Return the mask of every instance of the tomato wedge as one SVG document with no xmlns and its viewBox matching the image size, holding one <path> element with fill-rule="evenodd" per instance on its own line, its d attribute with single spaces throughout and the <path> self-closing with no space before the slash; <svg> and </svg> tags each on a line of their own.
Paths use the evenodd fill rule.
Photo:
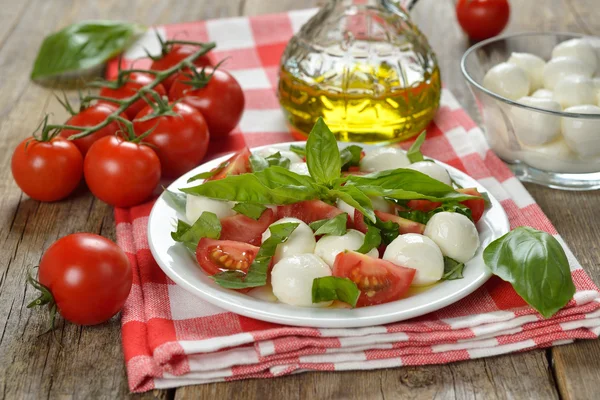
<svg viewBox="0 0 600 400">
<path fill-rule="evenodd" d="M 417 270 L 396 265 L 386 260 L 372 258 L 363 254 L 351 251 L 345 251 L 337 255 L 333 267 L 333 275 L 339 277 L 345 277 L 350 279 L 356 283 L 361 292 L 356 307 L 368 306 L 385 303 L 399 299 L 407 292 Z"/>
<path fill-rule="evenodd" d="M 249 149 L 247 147 L 234 154 L 222 165 L 212 170 L 216 173 L 206 180 L 217 180 L 222 179 L 230 175 L 239 175 L 244 173 L 248 173 L 252 171 L 249 159 L 250 159 L 251 153 Z"/>
<path fill-rule="evenodd" d="M 223 271 L 232 271 L 237 270 L 246 273 L 258 253 L 259 247 L 245 243 L 228 240 L 218 240 L 203 238 L 200 241 L 196 250 L 196 257 L 199 264 L 205 273 L 211 276 Z"/>
<path fill-rule="evenodd" d="M 267 208 L 263 213 L 259 219 L 255 220 L 242 214 L 238 214 L 233 216 L 224 218 L 220 220 L 222 229 L 220 238 L 223 240 L 228 240 L 242 242 L 257 246 L 260 246 L 262 239 L 262 233 L 268 229 L 269 225 L 275 222 L 275 215 L 272 209 Z"/>
<path fill-rule="evenodd" d="M 483 215 L 485 208 L 485 201 L 481 193 L 480 194 L 476 188 L 466 188 L 462 189 L 457 189 L 458 192 L 474 196 L 480 197 L 480 199 L 474 199 L 462 201 L 460 204 L 462 204 L 471 209 L 472 217 L 474 222 L 477 223 Z"/>
<path fill-rule="evenodd" d="M 397 223 L 399 226 L 399 234 L 412 233 L 416 233 L 423 234 L 426 225 L 420 223 L 403 218 L 392 214 L 379 211 L 375 210 L 375 215 L 384 222 L 391 221 Z M 363 214 L 359 211 L 355 209 L 354 222 L 354 228 L 364 233 L 368 232 L 367 231 L 367 226 L 364 220 Z"/>
<path fill-rule="evenodd" d="M 281 205 L 277 207 L 277 218 L 280 219 L 286 217 L 291 217 L 299 219 L 308 224 L 319 220 L 330 219 L 344 212 L 341 210 L 320 200 L 311 200 L 307 201 L 303 201 L 288 205 Z"/>
<path fill-rule="evenodd" d="M 407 204 L 408 208 L 412 210 L 416 210 L 424 212 L 428 212 L 433 210 L 441 206 L 443 204 L 440 202 L 435 202 L 428 200 L 410 200 Z"/>
</svg>

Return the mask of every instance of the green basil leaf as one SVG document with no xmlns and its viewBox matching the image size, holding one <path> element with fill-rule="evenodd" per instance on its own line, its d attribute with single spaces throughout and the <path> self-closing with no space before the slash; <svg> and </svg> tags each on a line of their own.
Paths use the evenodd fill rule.
<svg viewBox="0 0 600 400">
<path fill-rule="evenodd" d="M 365 234 L 365 238 L 363 243 L 360 248 L 356 251 L 360 253 L 365 254 L 372 250 L 374 248 L 378 248 L 381 244 L 382 239 L 381 234 L 381 230 L 373 225 L 367 224 L 367 233 Z"/>
<path fill-rule="evenodd" d="M 575 292 L 575 287 L 572 280 L 568 260 L 564 251 L 559 242 L 551 234 L 528 227 L 519 227 L 489 244 L 483 252 L 483 258 L 487 266 L 493 273 L 511 284 L 517 293 L 530 305 L 546 318 L 550 317 L 567 304 L 572 298 Z"/>
<path fill-rule="evenodd" d="M 289 150 L 295 153 L 301 157 L 304 158 L 306 155 L 306 148 L 303 146 L 292 144 L 291 146 L 290 144 Z"/>
<path fill-rule="evenodd" d="M 399 232 L 399 227 L 398 223 L 391 221 L 383 221 L 376 216 L 375 228 L 376 226 L 380 231 L 382 242 L 387 245 L 388 245 L 401 234 Z M 367 225 L 371 224 L 368 220 Z"/>
<path fill-rule="evenodd" d="M 315 221 L 309 224 L 315 235 L 330 235 L 341 236 L 347 233 L 347 228 L 348 214 L 342 213 L 333 218 Z"/>
<path fill-rule="evenodd" d="M 176 231 L 171 233 L 172 239 L 183 244 L 194 253 L 201 238 L 219 239 L 221 231 L 221 225 L 219 220 L 214 213 L 204 211 L 195 223 L 191 226 L 183 221 L 179 220 L 177 226 Z"/>
<path fill-rule="evenodd" d="M 375 221 L 375 216 L 370 198 L 361 191 L 358 187 L 352 186 L 342 186 L 329 191 L 329 195 L 342 200 L 351 206 L 357 209 L 370 221 Z"/>
<path fill-rule="evenodd" d="M 446 196 L 455 192 L 453 188 L 418 171 L 400 168 L 400 169 L 389 170 L 360 176 L 354 175 L 350 175 L 345 178 L 346 185 L 363 186 L 368 187 L 382 191 L 385 189 L 390 190 L 412 192 L 426 196 Z M 474 198 L 471 196 L 458 194 L 470 198 Z M 415 197 L 419 199 L 425 197 Z"/>
<path fill-rule="evenodd" d="M 410 200 L 420 200 L 420 199 L 438 202 L 457 202 L 477 198 L 474 196 L 457 192 L 450 192 L 446 194 L 433 196 L 419 193 L 402 189 L 387 189 L 375 186 L 360 185 L 356 185 L 362 192 L 371 197 L 376 196 L 384 197 L 394 201 L 399 205 L 401 201 Z"/>
<path fill-rule="evenodd" d="M 178 212 L 184 215 L 186 214 L 186 194 L 171 191 L 165 188 L 163 192 L 164 193 L 164 197 L 167 203 L 174 209 Z"/>
<path fill-rule="evenodd" d="M 279 166 L 288 169 L 290 165 L 290 161 L 288 158 L 281 156 L 280 151 L 270 155 L 265 158 L 255 154 L 250 155 L 250 163 L 253 171 L 256 172 L 261 171 L 271 166 Z"/>
<path fill-rule="evenodd" d="M 256 154 L 251 154 L 249 158 L 250 163 L 252 171 L 255 172 L 261 171 L 269 167 L 269 165 L 268 161 L 264 158 Z"/>
<path fill-rule="evenodd" d="M 198 180 L 203 179 L 207 179 L 213 176 L 218 172 L 220 167 L 210 171 L 200 173 L 193 176 L 188 179 L 187 182 L 188 183 Z"/>
<path fill-rule="evenodd" d="M 406 211 L 398 211 L 398 216 L 399 216 L 406 219 L 423 224 L 425 224 L 428 222 L 432 215 L 430 212 L 425 212 L 418 210 L 410 210 Z"/>
<path fill-rule="evenodd" d="M 444 273 L 441 280 L 454 280 L 463 278 L 463 271 L 465 266 L 464 263 L 459 262 L 449 257 L 444 256 Z"/>
<path fill-rule="evenodd" d="M 415 210 L 399 211 L 398 214 L 400 217 L 424 224 L 426 224 L 436 213 L 443 212 L 456 212 L 464 215 L 472 221 L 473 221 L 471 209 L 459 203 L 446 203 L 435 209 L 428 212 L 424 212 L 419 210 Z"/>
<path fill-rule="evenodd" d="M 313 280 L 312 293 L 312 302 L 317 303 L 325 301 L 329 301 L 338 300 L 355 307 L 360 295 L 360 291 L 355 283 L 348 278 L 337 277 L 333 276 L 328 276 L 324 277 L 316 278 Z"/>
<path fill-rule="evenodd" d="M 341 173 L 341 163 L 340 154 L 336 139 L 321 117 L 316 122 L 309 135 L 306 146 L 306 159 L 309 172 L 316 182 L 328 186 L 332 186 L 335 179 L 339 178 Z"/>
<path fill-rule="evenodd" d="M 271 260 L 275 253 L 278 245 L 287 241 L 289 237 L 297 227 L 299 223 L 280 223 L 269 227 L 271 235 L 267 240 L 263 242 L 254 260 L 250 266 L 247 275 L 240 271 L 226 271 L 213 275 L 212 277 L 216 283 L 223 287 L 233 289 L 238 289 L 263 286 L 266 284 L 268 271 Z"/>
<path fill-rule="evenodd" d="M 120 53 L 147 29 L 140 24 L 118 21 L 98 20 L 96 21 L 86 21 L 70 25 L 63 29 L 46 37 L 43 42 L 38 52 L 31 75 L 31 79 L 41 79 L 55 77 L 62 74 L 78 72 L 99 66 L 109 59 Z"/>
<path fill-rule="evenodd" d="M 232 209 L 237 212 L 255 220 L 258 220 L 267 208 L 266 206 L 260 204 L 246 203 L 237 203 Z"/>
<path fill-rule="evenodd" d="M 415 163 L 424 160 L 424 157 L 420 150 L 421 147 L 425 140 L 426 136 L 426 131 L 423 131 L 412 144 L 407 152 L 407 157 L 411 163 Z"/>
<path fill-rule="evenodd" d="M 358 166 L 360 162 L 361 158 L 362 151 L 362 147 L 355 145 L 349 145 L 340 151 L 340 156 L 341 160 L 342 170 L 347 170 L 351 166 Z"/>
</svg>

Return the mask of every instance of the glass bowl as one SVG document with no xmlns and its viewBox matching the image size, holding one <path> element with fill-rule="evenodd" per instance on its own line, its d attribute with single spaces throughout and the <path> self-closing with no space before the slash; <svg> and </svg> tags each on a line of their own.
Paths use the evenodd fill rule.
<svg viewBox="0 0 600 400">
<path fill-rule="evenodd" d="M 591 190 L 600 188 L 600 152 L 595 151 L 600 148 L 600 114 L 587 114 L 548 110 L 525 105 L 496 94 L 483 87 L 482 82 L 487 71 L 498 63 L 505 62 L 513 52 L 532 53 L 548 61 L 554 46 L 569 39 L 585 37 L 598 52 L 600 48 L 600 39 L 572 33 L 522 33 L 492 38 L 481 42 L 468 49 L 461 59 L 461 70 L 467 81 L 483 120 L 485 136 L 492 150 L 509 165 L 519 179 L 555 188 L 570 190 Z M 561 133 L 557 140 L 538 146 L 530 146 L 518 138 L 526 137 L 528 130 L 541 128 L 535 122 L 545 118 L 560 118 Z M 570 132 L 579 132 L 582 128 L 596 133 L 577 136 L 578 143 L 562 135 L 566 128 Z"/>
</svg>

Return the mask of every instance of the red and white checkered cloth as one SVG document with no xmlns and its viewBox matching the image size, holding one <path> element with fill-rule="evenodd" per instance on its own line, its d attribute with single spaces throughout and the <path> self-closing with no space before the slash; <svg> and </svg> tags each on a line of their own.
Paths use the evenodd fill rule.
<svg viewBox="0 0 600 400">
<path fill-rule="evenodd" d="M 464 171 L 479 181 L 501 202 L 509 217 L 512 228 L 525 224 L 552 234 L 565 246 L 577 292 L 573 300 L 551 319 L 545 320 L 519 297 L 508 284 L 493 277 L 478 291 L 449 307 L 413 320 L 382 326 L 356 329 L 325 329 L 290 327 L 255 320 L 223 310 L 189 294 L 165 276 L 152 257 L 147 240 L 147 221 L 153 202 L 128 209 L 116 209 L 117 241 L 129 256 L 134 272 L 133 288 L 122 312 L 122 337 L 130 388 L 134 392 L 185 385 L 250 378 L 267 378 L 309 370 L 326 371 L 379 368 L 444 363 L 569 343 L 576 339 L 595 339 L 600 333 L 600 298 L 598 289 L 586 274 L 534 200 L 510 171 L 489 149 L 480 130 L 459 105 L 450 92 L 444 88 L 440 108 L 429 130 L 422 152 Z M 216 59 L 230 57 L 225 67 L 239 80 L 245 91 L 246 108 L 241 122 L 229 139 L 213 146 L 211 157 L 238 149 L 291 140 L 274 92 L 277 84 L 278 61 L 288 39 L 315 11 L 307 10 L 275 15 L 207 21 L 158 28 L 167 37 L 181 37 L 217 42 L 218 46 L 212 55 Z M 142 44 L 151 50 L 157 47 L 149 34 Z M 138 46 L 127 53 L 129 59 L 143 55 Z"/>
</svg>

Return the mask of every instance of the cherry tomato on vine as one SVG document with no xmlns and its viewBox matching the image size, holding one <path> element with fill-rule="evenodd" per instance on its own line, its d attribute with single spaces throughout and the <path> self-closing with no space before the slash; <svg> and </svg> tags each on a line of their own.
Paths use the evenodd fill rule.
<svg viewBox="0 0 600 400">
<path fill-rule="evenodd" d="M 60 137 L 56 137 L 46 141 L 42 141 L 29 137 L 21 142 L 14 151 L 11 162 L 11 168 L 14 179 L 23 192 L 33 199 L 46 202 L 55 201 L 65 198 L 77 187 L 81 180 L 83 169 L 83 158 L 80 152 L 74 144 Z"/>
<path fill-rule="evenodd" d="M 167 54 L 152 62 L 150 69 L 155 70 L 162 71 L 172 67 L 187 57 L 198 51 L 199 47 L 190 45 L 173 44 Z M 212 66 L 212 62 L 206 54 L 194 60 L 193 64 L 199 67 Z M 175 80 L 175 74 L 168 77 L 161 83 L 167 91 L 169 90 Z"/>
<path fill-rule="evenodd" d="M 84 174 L 86 182 L 91 192 L 99 199 L 113 206 L 120 207 L 130 207 L 141 203 L 149 198 L 160 181 L 160 172 L 161 168 L 159 159 L 155 152 L 149 146 L 129 141 L 117 136 L 103 137 L 91 146 L 85 158 L 84 165 Z"/>
<path fill-rule="evenodd" d="M 169 92 L 169 100 L 174 101 L 179 99 L 199 110 L 206 120 L 212 139 L 227 136 L 235 127 L 241 119 L 245 101 L 242 89 L 238 82 L 231 74 L 219 69 L 215 70 L 207 67 L 204 72 L 208 80 L 205 85 L 197 88 L 189 84 L 193 82 L 188 74 L 183 73 L 178 75 Z M 197 73 L 202 74 L 200 68 Z"/>
<path fill-rule="evenodd" d="M 456 6 L 456 13 L 459 24 L 471 39 L 478 40 L 486 39 L 497 35 L 504 29 L 508 22 L 510 13 L 510 7 L 507 0 L 459 0 Z"/>
<path fill-rule="evenodd" d="M 118 99 L 125 99 L 137 93 L 138 90 L 144 86 L 152 82 L 154 78 L 151 74 L 134 72 L 126 78 L 126 82 L 120 88 L 114 89 L 107 87 L 103 87 L 100 92 L 100 96 Z M 140 98 L 124 111 L 129 119 L 133 119 L 147 104 L 147 102 Z M 162 84 L 159 84 L 152 89 L 162 96 L 166 95 L 166 91 Z M 147 95 L 148 100 L 153 98 L 149 95 Z"/>
<path fill-rule="evenodd" d="M 205 120 L 201 113 L 187 104 L 178 103 L 171 106 L 177 116 L 165 115 L 143 121 L 138 120 L 154 112 L 151 106 L 146 106 L 134 119 L 134 130 L 137 134 L 141 134 L 152 129 L 151 134 L 144 138 L 144 142 L 152 144 L 159 158 L 163 177 L 174 178 L 179 176 L 197 166 L 202 160 L 206 154 L 209 141 L 209 131 Z"/>
<path fill-rule="evenodd" d="M 96 125 L 102 122 L 119 107 L 109 103 L 99 103 L 90 106 L 67 120 L 65 124 L 75 126 L 87 127 Z M 84 156 L 94 142 L 103 137 L 113 135 L 123 127 L 117 121 L 113 121 L 103 128 L 90 135 L 72 141 Z M 59 133 L 62 137 L 67 138 L 81 131 L 70 129 L 64 129 Z M 125 114 L 121 114 L 122 118 L 127 118 Z"/>
<path fill-rule="evenodd" d="M 29 306 L 49 304 L 51 308 L 55 305 L 58 311 L 66 320 L 81 325 L 94 325 L 107 321 L 121 309 L 130 291 L 132 283 L 132 271 L 127 257 L 121 248 L 111 241 L 101 236 L 88 233 L 75 233 L 64 237 L 53 243 L 44 254 L 40 262 L 37 282 L 32 282 L 34 286 L 42 291 L 39 301 L 35 301 Z M 39 287 L 38 281 L 44 287 Z"/>
</svg>

